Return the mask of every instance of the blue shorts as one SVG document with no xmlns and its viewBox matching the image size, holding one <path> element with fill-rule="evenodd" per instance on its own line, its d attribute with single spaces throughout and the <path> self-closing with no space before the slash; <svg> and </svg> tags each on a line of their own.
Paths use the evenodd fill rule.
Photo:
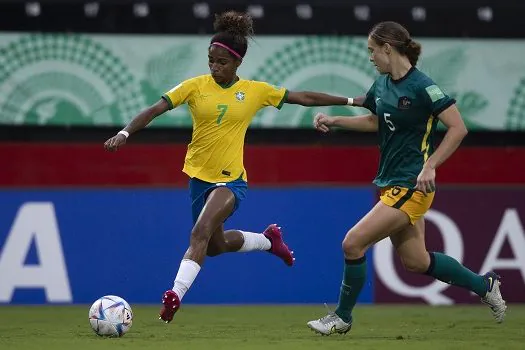
<svg viewBox="0 0 525 350">
<path fill-rule="evenodd" d="M 234 207 L 230 216 L 239 208 L 240 203 L 246 196 L 247 189 L 248 187 L 246 182 L 241 178 L 230 182 L 216 183 L 211 183 L 195 178 L 190 178 L 189 182 L 190 196 L 192 203 L 192 213 L 193 223 L 195 224 L 206 202 L 208 196 L 211 192 L 214 189 L 221 186 L 225 186 L 231 190 L 235 197 L 235 202 Z"/>
</svg>

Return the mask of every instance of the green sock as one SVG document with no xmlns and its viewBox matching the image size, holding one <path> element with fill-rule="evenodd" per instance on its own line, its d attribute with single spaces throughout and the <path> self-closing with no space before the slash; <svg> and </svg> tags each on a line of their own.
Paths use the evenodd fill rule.
<svg viewBox="0 0 525 350">
<path fill-rule="evenodd" d="M 433 252 L 428 254 L 430 254 L 431 262 L 426 274 L 431 276 L 443 282 L 468 289 L 481 297 L 485 296 L 487 289 L 487 284 L 484 277 L 473 272 L 458 262 L 458 261 L 451 257 L 441 253 Z"/>
<path fill-rule="evenodd" d="M 341 286 L 339 300 L 335 313 L 345 322 L 350 323 L 352 319 L 352 311 L 357 301 L 357 299 L 364 284 L 366 277 L 367 266 L 365 255 L 362 258 L 354 260 L 345 260 L 345 263 L 343 279 Z"/>
</svg>

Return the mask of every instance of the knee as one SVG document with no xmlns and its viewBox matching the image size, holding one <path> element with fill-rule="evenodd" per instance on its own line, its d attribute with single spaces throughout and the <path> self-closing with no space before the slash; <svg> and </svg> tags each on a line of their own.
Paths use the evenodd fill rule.
<svg viewBox="0 0 525 350">
<path fill-rule="evenodd" d="M 227 252 L 226 246 L 222 244 L 221 245 L 213 244 L 209 244 L 207 248 L 206 255 L 209 257 L 214 257 L 223 254 L 223 253 Z"/>
<path fill-rule="evenodd" d="M 197 222 L 197 223 L 193 228 L 191 234 L 190 245 L 195 245 L 208 244 L 208 242 L 211 236 L 211 230 L 212 232 L 211 226 L 205 223 L 201 223 Z"/>
<path fill-rule="evenodd" d="M 413 273 L 423 274 L 424 273 L 428 270 L 429 264 L 427 260 L 428 259 L 416 258 L 405 258 L 401 257 L 401 261 L 403 266 L 406 271 Z"/>
<path fill-rule="evenodd" d="M 350 232 L 344 239 L 342 243 L 342 249 L 346 259 L 359 259 L 365 254 L 367 247 L 361 243 L 359 239 L 357 234 Z"/>
</svg>

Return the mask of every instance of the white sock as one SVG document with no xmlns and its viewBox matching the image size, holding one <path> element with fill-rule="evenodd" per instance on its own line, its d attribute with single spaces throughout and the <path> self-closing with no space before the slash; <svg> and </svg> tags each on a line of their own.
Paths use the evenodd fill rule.
<svg viewBox="0 0 525 350">
<path fill-rule="evenodd" d="M 240 231 L 244 238 L 244 242 L 242 246 L 237 252 L 261 251 L 265 251 L 271 249 L 271 244 L 270 240 L 263 235 L 264 234 Z"/>
<path fill-rule="evenodd" d="M 176 276 L 172 290 L 176 293 L 181 301 L 188 290 L 191 286 L 198 274 L 201 268 L 199 264 L 194 261 L 187 259 L 182 259 L 179 269 Z"/>
</svg>

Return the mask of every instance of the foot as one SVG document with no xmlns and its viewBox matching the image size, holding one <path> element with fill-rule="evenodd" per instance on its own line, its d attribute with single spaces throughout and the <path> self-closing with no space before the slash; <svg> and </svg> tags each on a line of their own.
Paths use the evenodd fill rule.
<svg viewBox="0 0 525 350">
<path fill-rule="evenodd" d="M 498 324 L 499 323 L 503 322 L 506 312 L 507 307 L 505 302 L 502 297 L 499 287 L 501 283 L 500 280 L 500 276 L 493 272 L 490 272 L 484 275 L 484 277 L 487 282 L 488 288 L 486 295 L 481 299 L 482 303 L 487 304 L 491 309 L 493 316 Z"/>
<path fill-rule="evenodd" d="M 263 232 L 264 236 L 271 242 L 271 247 L 269 251 L 271 253 L 282 259 L 287 266 L 292 266 L 295 260 L 293 253 L 283 241 L 281 229 L 276 224 L 272 224 Z"/>
<path fill-rule="evenodd" d="M 163 307 L 161 309 L 159 313 L 159 318 L 167 323 L 172 322 L 174 315 L 180 307 L 181 302 L 177 294 L 172 290 L 167 290 L 164 294 L 162 298 Z"/>
<path fill-rule="evenodd" d="M 317 320 L 310 321 L 306 324 L 310 329 L 319 334 L 328 336 L 335 333 L 342 334 L 346 334 L 351 328 L 352 324 L 351 320 L 349 323 L 345 322 L 334 312 L 330 311 L 327 315 Z"/>
</svg>

